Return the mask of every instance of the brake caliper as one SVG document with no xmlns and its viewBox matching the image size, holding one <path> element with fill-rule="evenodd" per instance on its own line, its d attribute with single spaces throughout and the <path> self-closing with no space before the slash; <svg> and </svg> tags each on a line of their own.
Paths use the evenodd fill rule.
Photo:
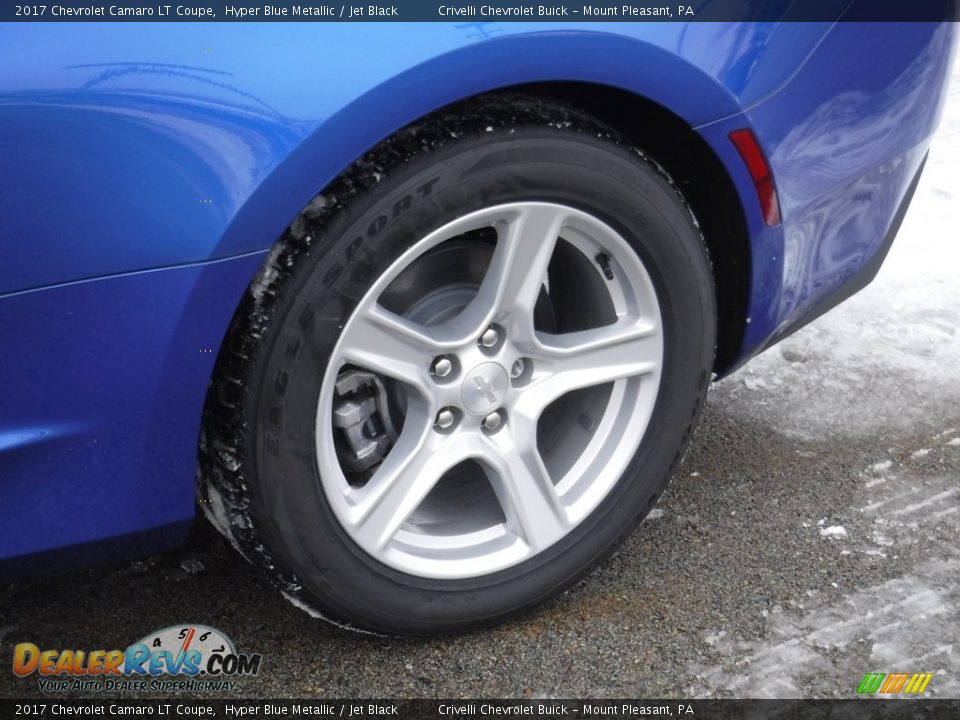
<svg viewBox="0 0 960 720">
<path fill-rule="evenodd" d="M 333 426 L 338 429 L 343 442 L 338 443 L 338 455 L 344 470 L 364 474 L 382 461 L 396 441 L 398 435 L 391 418 L 386 389 L 381 378 L 372 373 L 354 369 L 346 369 L 338 378 L 335 388 L 336 395 L 333 406 Z"/>
</svg>

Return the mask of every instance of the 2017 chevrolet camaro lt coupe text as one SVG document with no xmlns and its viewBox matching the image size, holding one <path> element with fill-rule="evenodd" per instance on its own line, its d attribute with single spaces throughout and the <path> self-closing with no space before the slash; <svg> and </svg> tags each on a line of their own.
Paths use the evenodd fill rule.
<svg viewBox="0 0 960 720">
<path fill-rule="evenodd" d="M 0 30 L 0 570 L 5 576 L 171 547 L 182 540 L 197 508 L 292 600 L 354 627 L 412 635 L 459 631 L 493 624 L 564 591 L 605 559 L 653 508 L 684 455 L 712 378 L 723 376 L 872 280 L 911 200 L 941 108 L 956 33 L 953 23 L 840 23 L 503 24 L 496 30 L 449 24 L 9 25 Z"/>
</svg>

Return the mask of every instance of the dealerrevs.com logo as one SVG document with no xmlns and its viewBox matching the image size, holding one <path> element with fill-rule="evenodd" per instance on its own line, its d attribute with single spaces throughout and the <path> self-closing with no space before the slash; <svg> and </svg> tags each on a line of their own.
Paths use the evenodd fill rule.
<svg viewBox="0 0 960 720">
<path fill-rule="evenodd" d="M 241 688 L 235 678 L 254 676 L 259 672 L 262 655 L 238 653 L 232 641 L 220 631 L 203 625 L 183 625 L 170 627 L 151 634 L 122 650 L 117 649 L 105 650 L 42 649 L 31 642 L 18 643 L 14 648 L 13 671 L 16 676 L 25 678 L 37 673 L 40 691 L 187 691 L 210 690 L 234 691 Z"/>
</svg>

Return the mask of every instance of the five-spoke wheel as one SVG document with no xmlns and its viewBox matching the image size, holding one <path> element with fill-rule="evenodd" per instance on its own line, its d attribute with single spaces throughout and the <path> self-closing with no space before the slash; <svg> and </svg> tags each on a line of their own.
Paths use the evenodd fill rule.
<svg viewBox="0 0 960 720">
<path fill-rule="evenodd" d="M 238 548 L 267 571 L 288 597 L 340 622 L 385 632 L 423 635 L 464 630 L 497 623 L 565 590 L 614 551 L 652 508 L 679 463 L 703 404 L 711 369 L 716 323 L 709 261 L 696 221 L 668 177 L 615 132 L 567 106 L 523 96 L 484 98 L 446 110 L 397 134 L 359 161 L 293 222 L 256 279 L 226 343 L 208 406 L 201 470 L 207 510 Z"/>
<path fill-rule="evenodd" d="M 317 460 L 327 498 L 350 537 L 369 554 L 388 565 L 416 575 L 441 578 L 479 576 L 521 562 L 556 543 L 593 510 L 613 486 L 637 448 L 654 407 L 663 352 L 660 313 L 651 279 L 634 251 L 612 227 L 586 212 L 555 203 L 523 202 L 485 208 L 452 221 L 416 243 L 373 284 L 345 326 L 325 374 L 317 415 Z M 375 393 L 387 401 L 361 420 L 367 428 L 365 442 L 392 424 L 403 427 L 364 477 L 351 472 L 359 447 L 343 439 L 350 430 L 331 422 L 342 403 L 352 404 L 357 393 L 338 395 L 336 388 L 344 375 L 358 371 L 373 373 L 393 386 L 393 392 Z M 479 284 L 465 292 L 462 283 L 415 270 L 446 245 L 471 241 L 492 244 Z M 538 326 L 536 308 L 562 293 L 591 310 L 578 320 L 563 318 L 570 331 L 550 331 Z M 578 401 L 555 410 L 550 426 L 563 442 L 544 443 L 540 418 L 566 396 L 580 391 Z M 386 308 L 380 301 L 396 282 L 406 286 L 405 313 Z M 446 294 L 457 307 L 443 306 L 439 316 L 417 317 L 417 304 Z M 550 265 L 556 253 L 563 271 Z M 417 277 L 422 285 L 411 287 L 409 277 Z M 482 492 L 485 481 L 493 495 Z"/>
</svg>

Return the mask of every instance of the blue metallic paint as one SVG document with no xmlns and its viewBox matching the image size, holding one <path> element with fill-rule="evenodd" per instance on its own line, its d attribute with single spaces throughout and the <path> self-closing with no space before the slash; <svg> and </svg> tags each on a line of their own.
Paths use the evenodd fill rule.
<svg viewBox="0 0 960 720">
<path fill-rule="evenodd" d="M 742 200 L 752 251 L 750 309 L 741 362 L 837 288 L 874 254 L 926 149 L 939 109 L 955 29 L 950 25 L 694 24 L 499 25 L 482 29 L 444 25 L 184 25 L 16 25 L 0 29 L 0 335 L 0 559 L 181 523 L 193 516 L 193 475 L 202 403 L 214 361 L 234 308 L 274 239 L 306 202 L 357 157 L 396 129 L 443 105 L 480 92 L 529 82 L 576 81 L 626 89 L 666 107 L 698 131 L 725 166 Z M 751 181 L 727 135 L 739 127 L 751 127 L 764 146 L 778 184 L 784 226 L 767 228 L 761 219 Z"/>
<path fill-rule="evenodd" d="M 481 43 L 449 24 L 429 24 L 416 28 L 416 42 L 404 43 L 396 25 L 228 25 L 219 27 L 213 53 L 201 53 L 211 38 L 190 25 L 164 26 L 161 39 L 156 25 L 18 26 L 4 31 L 11 37 L 0 61 L 0 153 L 5 159 L 4 175 L 18 179 L 0 198 L 0 236 L 34 240 L 0 245 L 0 292 L 151 267 L 200 261 L 267 247 L 309 199 L 366 150 L 407 123 L 443 105 L 485 91 L 523 83 L 559 80 L 588 82 L 626 89 L 666 106 L 693 126 L 733 114 L 777 88 L 820 40 L 828 24 L 796 24 L 775 31 L 770 23 L 703 25 L 500 25 L 503 34 Z M 44 207 L 43 213 L 20 212 L 31 207 Z M 775 42 L 786 34 L 792 42 Z"/>
<path fill-rule="evenodd" d="M 15 556 L 165 525 L 194 515 L 194 471 L 202 405 L 222 336 L 250 279 L 263 260 L 263 252 L 230 259 L 175 268 L 139 272 L 14 294 L 0 301 L 0 347 L 16 351 L 0 353 L 3 408 L 2 433 L 9 445 L 0 455 L 0 546 L 3 556 Z"/>
<path fill-rule="evenodd" d="M 877 251 L 905 192 L 922 161 L 941 112 L 955 29 L 952 25 L 912 24 L 893 27 L 864 44 L 860 25 L 838 24 L 827 36 L 819 49 L 776 101 L 764 103 L 746 113 L 746 120 L 758 130 L 760 142 L 766 147 L 777 183 L 784 222 L 780 248 L 763 272 L 781 278 L 779 297 L 762 300 L 776 331 L 795 322 L 825 296 L 836 290 Z M 762 322 L 748 331 L 747 348 L 764 343 L 771 330 Z"/>
</svg>

